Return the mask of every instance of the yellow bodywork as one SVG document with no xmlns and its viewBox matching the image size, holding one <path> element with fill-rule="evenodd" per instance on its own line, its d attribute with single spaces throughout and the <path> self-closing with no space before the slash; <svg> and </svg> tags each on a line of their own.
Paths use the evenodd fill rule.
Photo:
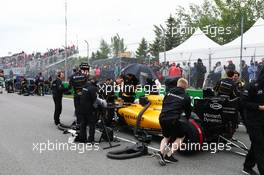
<svg viewBox="0 0 264 175">
<path fill-rule="evenodd" d="M 145 111 L 142 117 L 140 124 L 140 128 L 156 129 L 160 129 L 159 118 L 162 106 L 163 96 L 157 95 L 148 95 L 147 98 L 150 103 L 150 104 L 149 108 Z M 136 124 L 137 118 L 139 113 L 143 110 L 144 106 L 142 106 L 139 104 L 132 104 L 128 106 L 118 109 L 117 113 L 118 111 L 119 116 L 123 117 L 126 123 L 131 126 L 135 126 Z"/>
</svg>

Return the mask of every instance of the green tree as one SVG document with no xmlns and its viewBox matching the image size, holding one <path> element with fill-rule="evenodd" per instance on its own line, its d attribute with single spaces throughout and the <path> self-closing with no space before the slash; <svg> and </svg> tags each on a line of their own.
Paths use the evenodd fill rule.
<svg viewBox="0 0 264 175">
<path fill-rule="evenodd" d="M 166 25 L 165 38 L 166 46 L 166 50 L 170 50 L 178 46 L 181 42 L 181 37 L 179 32 L 177 32 L 177 28 L 179 28 L 179 24 L 180 23 L 176 22 L 175 18 L 171 17 L 173 16 L 171 14 L 170 16 L 166 21 Z"/>
<path fill-rule="evenodd" d="M 164 40 L 162 39 L 164 39 L 161 28 L 155 25 L 154 24 L 154 28 L 155 38 L 153 42 L 149 44 L 149 50 L 151 54 L 154 58 L 159 59 L 159 53 L 163 51 L 164 49 L 164 45 L 163 47 Z"/>
<path fill-rule="evenodd" d="M 125 52 L 127 49 L 127 48 L 124 43 L 124 39 L 123 38 L 119 38 L 121 37 L 117 34 L 111 38 L 111 42 L 112 54 L 114 57 L 118 57 L 119 53 Z"/>
<path fill-rule="evenodd" d="M 111 52 L 111 49 L 108 43 L 103 39 L 102 39 L 100 43 L 100 49 L 99 47 L 100 57 L 97 59 L 104 59 L 108 58 Z"/>
<path fill-rule="evenodd" d="M 101 53 L 99 50 L 97 50 L 95 56 L 96 60 L 99 59 L 101 59 L 102 58 Z"/>
<path fill-rule="evenodd" d="M 96 55 L 93 51 L 90 58 L 91 60 L 95 60 L 96 59 Z"/>
<path fill-rule="evenodd" d="M 258 18 L 264 16 L 264 1 L 254 0 L 248 0 L 243 8 L 241 6 L 241 0 L 214 0 L 210 1 L 208 0 L 204 0 L 203 4 L 199 6 L 200 5 L 191 4 L 187 10 L 182 7 L 178 7 L 176 11 L 175 20 L 180 21 L 182 25 L 186 27 L 193 28 L 199 27 L 206 33 L 208 37 L 220 44 L 224 44 L 229 42 L 240 36 L 241 32 L 241 17 L 243 14 L 244 20 L 244 32 L 248 30 L 254 23 Z M 190 36 L 186 35 L 182 37 L 182 41 L 186 40 Z M 224 32 L 215 31 L 221 28 L 225 29 Z M 206 29 L 205 31 L 202 29 Z"/>
<path fill-rule="evenodd" d="M 145 59 L 147 57 L 148 49 L 148 44 L 145 38 L 142 38 L 142 39 L 136 52 L 136 58 L 143 59 Z"/>
<path fill-rule="evenodd" d="M 190 37 L 193 33 L 195 28 L 200 27 L 209 38 L 220 44 L 224 44 L 229 42 L 240 36 L 241 32 L 241 18 L 243 14 L 244 20 L 244 32 L 248 30 L 255 22 L 259 18 L 264 16 L 264 0 L 247 0 L 245 6 L 241 8 L 241 0 L 205 0 L 201 5 L 194 4 L 190 4 L 188 8 L 185 8 L 181 6 L 177 6 L 175 15 L 172 15 L 165 21 L 166 25 L 166 50 L 169 50 L 178 45 Z M 162 47 L 162 34 L 156 32 L 160 30 L 160 28 L 154 25 L 154 31 L 156 36 L 154 40 L 150 45 L 150 51 L 154 57 L 158 57 L 158 53 L 164 50 Z M 173 37 L 171 35 L 171 28 L 175 27 L 180 34 Z M 224 29 L 224 32 L 219 32 L 220 28 Z M 181 28 L 188 29 L 188 31 L 180 30 Z"/>
</svg>

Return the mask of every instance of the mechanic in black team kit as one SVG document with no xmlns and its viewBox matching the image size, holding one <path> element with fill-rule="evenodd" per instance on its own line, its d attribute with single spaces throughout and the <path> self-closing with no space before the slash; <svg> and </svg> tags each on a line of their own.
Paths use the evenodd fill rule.
<svg viewBox="0 0 264 175">
<path fill-rule="evenodd" d="M 188 86 L 188 82 L 185 78 L 180 78 L 177 82 L 177 87 L 173 87 L 167 91 L 167 93 L 164 98 L 162 106 L 162 110 L 159 119 L 160 125 L 162 129 L 163 138 L 160 144 L 160 151 L 155 155 L 158 159 L 160 164 L 163 166 L 167 163 L 174 162 L 178 161 L 172 156 L 177 150 L 181 145 L 185 137 L 185 130 L 183 126 L 182 121 L 183 120 L 187 121 L 191 114 L 192 107 L 191 106 L 191 101 L 190 97 L 186 94 L 185 90 L 186 90 Z M 172 141 L 172 145 L 168 145 Z"/>
<path fill-rule="evenodd" d="M 245 110 L 245 123 L 251 142 L 251 147 L 249 152 L 246 158 L 244 165 L 243 173 L 250 175 L 257 174 L 253 169 L 256 163 L 258 168 L 260 175 L 264 175 L 264 69 L 263 67 L 256 81 L 251 82 L 244 92 L 242 98 L 242 103 L 243 107 Z"/>
<path fill-rule="evenodd" d="M 60 117 L 62 110 L 62 100 L 63 94 L 66 89 L 64 87 L 62 83 L 62 81 L 64 78 L 64 73 L 62 72 L 58 72 L 56 80 L 55 79 L 52 83 L 52 92 L 53 98 L 55 105 L 54 119 L 55 125 L 59 125 L 60 123 Z"/>
<path fill-rule="evenodd" d="M 225 78 L 219 81 L 214 88 L 214 92 L 215 91 L 217 96 L 222 96 L 227 97 L 231 99 L 233 99 L 240 96 L 239 95 L 237 84 L 236 84 L 233 79 L 235 72 L 233 71 L 228 71 L 227 74 L 227 78 Z"/>
<path fill-rule="evenodd" d="M 89 74 L 89 65 L 86 63 L 81 63 L 80 68 L 79 66 L 80 70 L 79 71 L 75 70 L 77 71 L 71 76 L 69 83 L 71 88 L 72 87 L 74 91 L 74 101 L 75 113 L 77 120 L 77 126 L 79 126 L 81 121 L 80 106 L 80 98 L 82 94 L 82 89 L 85 85 L 87 81 Z"/>
</svg>

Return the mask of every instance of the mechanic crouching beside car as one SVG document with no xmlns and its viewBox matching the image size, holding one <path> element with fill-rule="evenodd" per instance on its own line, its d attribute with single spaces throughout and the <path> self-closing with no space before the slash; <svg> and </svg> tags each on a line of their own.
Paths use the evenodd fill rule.
<svg viewBox="0 0 264 175">
<path fill-rule="evenodd" d="M 258 169 L 261 175 L 264 175 L 264 70 L 263 67 L 256 81 L 250 83 L 249 85 L 244 92 L 242 98 L 242 103 L 245 111 L 245 122 L 247 130 L 247 133 L 248 131 L 251 142 L 251 147 L 245 161 L 244 166 L 243 173 L 248 174 L 257 174 L 253 169 L 256 163 L 258 168 Z"/>
<path fill-rule="evenodd" d="M 162 130 L 163 138 L 160 144 L 160 150 L 155 156 L 158 158 L 160 165 L 164 166 L 167 163 L 173 162 L 177 162 L 177 159 L 174 158 L 173 155 L 180 147 L 185 137 L 185 131 L 183 121 L 187 121 L 191 114 L 192 109 L 191 104 L 191 98 L 187 95 L 185 91 L 188 87 L 188 82 L 185 78 L 180 78 L 177 82 L 177 87 L 173 87 L 167 91 L 167 93 L 164 98 L 162 106 L 161 115 L 160 113 L 159 119 L 160 125 Z M 173 143 L 170 146 L 169 143 Z"/>
</svg>

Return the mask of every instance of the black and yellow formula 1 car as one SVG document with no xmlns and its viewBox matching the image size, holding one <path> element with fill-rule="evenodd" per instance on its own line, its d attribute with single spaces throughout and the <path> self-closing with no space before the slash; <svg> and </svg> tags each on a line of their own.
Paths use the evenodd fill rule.
<svg viewBox="0 0 264 175">
<path fill-rule="evenodd" d="M 191 143 L 203 145 L 205 143 L 215 142 L 216 143 L 220 142 L 229 143 L 233 146 L 241 149 L 244 153 L 236 152 L 243 155 L 247 152 L 247 147 L 241 142 L 232 138 L 238 126 L 237 122 L 238 114 L 237 110 L 238 108 L 238 99 L 230 100 L 225 98 L 217 97 L 211 97 L 209 98 L 199 99 L 195 100 L 193 112 L 188 121 L 182 121 L 186 129 L 186 136 L 184 142 L 187 143 Z M 134 104 L 120 105 L 117 108 L 117 114 L 119 118 L 125 124 L 134 128 L 134 135 L 136 136 L 141 131 L 145 131 L 151 134 L 157 135 L 161 134 L 161 129 L 159 123 L 159 117 L 161 110 L 162 106 L 163 96 L 157 95 L 148 95 L 139 99 L 139 103 Z"/>
</svg>

